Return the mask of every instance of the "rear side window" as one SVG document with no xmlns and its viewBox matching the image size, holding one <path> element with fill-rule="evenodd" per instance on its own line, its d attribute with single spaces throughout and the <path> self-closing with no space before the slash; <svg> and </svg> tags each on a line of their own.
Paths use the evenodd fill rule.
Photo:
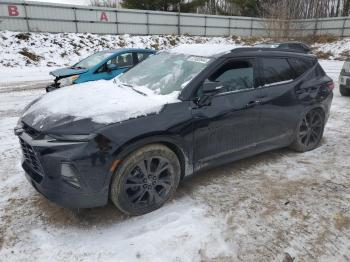
<svg viewBox="0 0 350 262">
<path fill-rule="evenodd" d="M 138 61 L 139 62 L 140 62 L 146 59 L 151 54 L 149 53 L 137 53 Z"/>
<path fill-rule="evenodd" d="M 322 67 L 321 68 L 320 64 L 317 64 L 315 71 L 316 75 L 319 76 L 325 76 L 326 74 Z"/>
<path fill-rule="evenodd" d="M 314 66 L 315 62 L 314 60 L 301 58 L 289 58 L 288 60 L 290 63 L 295 73 L 295 78 L 299 77 L 307 71 Z"/>
<path fill-rule="evenodd" d="M 133 60 L 133 54 L 131 53 L 125 53 L 118 56 L 111 59 L 112 60 L 107 61 L 107 65 L 113 64 L 117 66 L 118 68 L 129 67 L 133 66 L 134 61 Z"/>
<path fill-rule="evenodd" d="M 294 80 L 295 76 L 295 74 L 288 61 L 286 58 L 262 58 L 262 74 L 265 86 L 266 85 L 275 85 L 285 83 L 286 81 L 290 81 Z"/>
<path fill-rule="evenodd" d="M 306 52 L 305 48 L 301 45 L 299 44 L 289 44 L 289 48 L 296 50 L 303 51 L 301 52 Z"/>
</svg>

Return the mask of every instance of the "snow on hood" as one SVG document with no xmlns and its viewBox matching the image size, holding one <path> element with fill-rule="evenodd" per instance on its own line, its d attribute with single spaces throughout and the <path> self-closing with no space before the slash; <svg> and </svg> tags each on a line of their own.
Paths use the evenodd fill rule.
<svg viewBox="0 0 350 262">
<path fill-rule="evenodd" d="M 137 117 L 159 112 L 165 104 L 179 102 L 178 98 L 179 92 L 174 92 L 168 95 L 159 95 L 144 87 L 137 87 L 138 92 L 129 87 L 122 85 L 117 79 L 113 80 L 103 80 L 85 83 L 64 87 L 44 95 L 24 112 L 23 117 L 31 115 L 33 118 L 33 124 L 42 128 L 48 117 L 53 121 L 58 121 L 68 116 L 72 117 L 76 120 L 90 118 L 93 122 L 105 124 L 114 123 Z M 148 95 L 141 94 L 142 92 Z"/>
<path fill-rule="evenodd" d="M 227 53 L 236 48 L 238 47 L 234 45 L 218 44 L 184 44 L 169 50 L 167 51 L 174 53 L 178 53 L 182 54 L 195 56 L 210 57 L 225 53 Z"/>
</svg>

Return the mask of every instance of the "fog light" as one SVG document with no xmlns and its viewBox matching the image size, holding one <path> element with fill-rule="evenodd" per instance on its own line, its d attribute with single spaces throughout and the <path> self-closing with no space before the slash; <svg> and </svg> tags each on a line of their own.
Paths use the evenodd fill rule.
<svg viewBox="0 0 350 262">
<path fill-rule="evenodd" d="M 73 186 L 79 188 L 81 187 L 79 180 L 77 176 L 75 168 L 69 163 L 61 163 L 61 176 L 62 176 L 64 181 Z"/>
</svg>

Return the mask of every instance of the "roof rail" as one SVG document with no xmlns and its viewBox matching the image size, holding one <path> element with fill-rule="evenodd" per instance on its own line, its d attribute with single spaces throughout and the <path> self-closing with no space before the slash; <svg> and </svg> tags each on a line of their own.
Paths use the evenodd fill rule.
<svg viewBox="0 0 350 262">
<path fill-rule="evenodd" d="M 292 52 L 294 53 L 307 54 L 305 53 L 295 49 L 289 48 L 285 48 L 281 49 L 265 47 L 241 47 L 230 50 L 232 53 L 240 51 L 240 52 L 244 51 L 245 52 L 261 51 L 278 52 Z"/>
</svg>

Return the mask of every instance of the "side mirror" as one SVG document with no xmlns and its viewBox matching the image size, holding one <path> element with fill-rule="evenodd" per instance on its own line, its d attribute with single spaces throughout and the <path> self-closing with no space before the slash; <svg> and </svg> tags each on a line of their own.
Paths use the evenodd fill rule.
<svg viewBox="0 0 350 262">
<path fill-rule="evenodd" d="M 214 95 L 220 92 L 220 91 L 223 87 L 223 84 L 220 82 L 215 82 L 206 80 L 203 84 L 202 86 L 202 90 L 203 94 L 202 95 L 196 102 L 199 107 L 204 106 L 208 106 L 211 104 L 211 100 Z"/>
<path fill-rule="evenodd" d="M 107 64 L 106 68 L 107 70 L 107 72 L 111 72 L 112 71 L 118 69 L 118 66 L 114 64 Z"/>
<path fill-rule="evenodd" d="M 203 84 L 202 91 L 203 89 L 203 94 L 209 96 L 214 95 L 220 91 L 223 87 L 223 84 L 220 82 L 215 82 L 206 80 Z"/>
</svg>

